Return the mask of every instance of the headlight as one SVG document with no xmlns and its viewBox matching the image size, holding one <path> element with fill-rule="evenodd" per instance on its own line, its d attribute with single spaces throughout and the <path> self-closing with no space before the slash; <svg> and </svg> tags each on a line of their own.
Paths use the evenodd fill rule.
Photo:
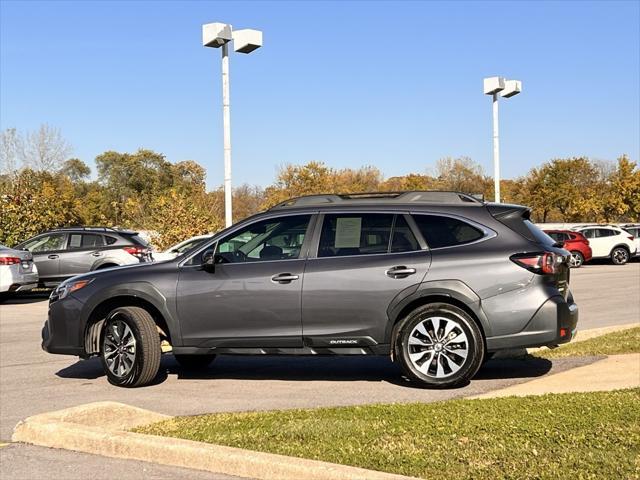
<svg viewBox="0 0 640 480">
<path fill-rule="evenodd" d="M 81 280 L 73 281 L 59 285 L 51 294 L 51 301 L 59 300 L 65 298 L 69 294 L 80 289 L 85 287 L 93 281 L 93 279 L 88 279 L 86 280 Z"/>
</svg>

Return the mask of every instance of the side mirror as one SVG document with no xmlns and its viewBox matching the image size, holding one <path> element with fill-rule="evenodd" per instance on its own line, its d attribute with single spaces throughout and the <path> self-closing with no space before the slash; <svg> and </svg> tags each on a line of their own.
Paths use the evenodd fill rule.
<svg viewBox="0 0 640 480">
<path fill-rule="evenodd" d="M 203 253 L 202 258 L 202 266 L 203 270 L 213 274 L 215 270 L 215 257 L 213 249 L 208 249 Z"/>
</svg>

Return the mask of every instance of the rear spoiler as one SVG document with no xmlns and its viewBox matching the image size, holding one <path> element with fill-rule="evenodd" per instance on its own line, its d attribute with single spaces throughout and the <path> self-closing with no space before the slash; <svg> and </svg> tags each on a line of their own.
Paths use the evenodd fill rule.
<svg viewBox="0 0 640 480">
<path fill-rule="evenodd" d="M 494 218 L 509 228 L 522 236 L 528 240 L 532 241 L 536 241 L 535 237 L 524 222 L 526 220 L 530 220 L 531 212 L 531 208 L 526 206 L 511 204 L 497 204 L 493 203 L 486 206 L 488 210 Z"/>
</svg>

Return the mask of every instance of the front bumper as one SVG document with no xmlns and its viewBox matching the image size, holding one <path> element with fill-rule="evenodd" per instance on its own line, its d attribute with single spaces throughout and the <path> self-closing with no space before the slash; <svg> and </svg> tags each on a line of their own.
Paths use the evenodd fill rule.
<svg viewBox="0 0 640 480">
<path fill-rule="evenodd" d="M 47 353 L 73 355 L 80 356 L 84 355 L 83 327 L 80 323 L 81 313 L 83 304 L 76 299 L 71 294 L 62 301 L 58 301 L 50 304 L 49 307 L 48 317 L 42 329 L 42 347 Z"/>
<path fill-rule="evenodd" d="M 496 337 L 490 337 L 486 339 L 488 351 L 517 348 L 526 348 L 557 345 L 570 342 L 576 335 L 579 316 L 579 309 L 569 291 L 567 299 L 560 295 L 552 296 L 541 306 L 522 331 L 513 334 Z"/>
</svg>

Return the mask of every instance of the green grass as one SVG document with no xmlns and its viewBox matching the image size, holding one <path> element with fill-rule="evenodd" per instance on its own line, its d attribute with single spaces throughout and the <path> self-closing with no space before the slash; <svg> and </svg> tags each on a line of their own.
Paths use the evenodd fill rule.
<svg viewBox="0 0 640 480">
<path fill-rule="evenodd" d="M 439 403 L 379 405 L 254 413 L 218 414 L 178 418 L 138 429 L 142 433 L 174 437 L 325 461 L 426 478 L 465 478 L 469 479 L 530 478 L 628 479 L 640 477 L 640 389 L 609 392 L 562 394 L 533 397 L 478 400 L 459 400 Z"/>
<path fill-rule="evenodd" d="M 640 353 L 640 327 L 635 327 L 630 329 L 619 331 L 582 341 L 573 342 L 562 345 L 556 349 L 550 350 L 545 349 L 537 351 L 531 355 L 539 357 L 552 359 L 573 356 L 584 356 L 607 355 L 634 353 Z"/>
</svg>

